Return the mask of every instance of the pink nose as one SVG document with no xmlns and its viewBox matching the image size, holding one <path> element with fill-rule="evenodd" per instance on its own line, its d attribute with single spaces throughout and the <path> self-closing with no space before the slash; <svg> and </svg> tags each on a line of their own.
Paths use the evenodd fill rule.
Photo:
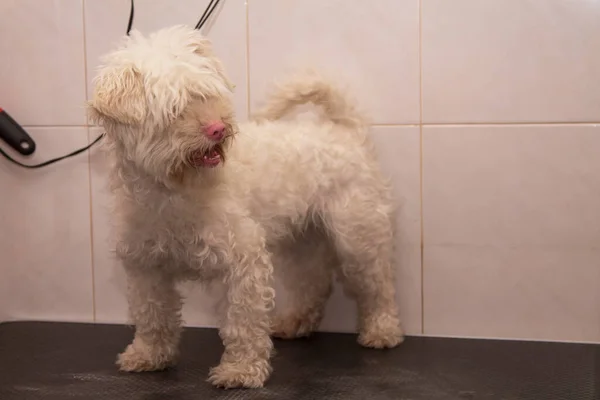
<svg viewBox="0 0 600 400">
<path fill-rule="evenodd" d="M 221 140 L 224 136 L 226 127 L 224 123 L 219 121 L 220 122 L 214 122 L 207 125 L 204 129 L 204 132 L 208 138 L 215 140 Z"/>
</svg>

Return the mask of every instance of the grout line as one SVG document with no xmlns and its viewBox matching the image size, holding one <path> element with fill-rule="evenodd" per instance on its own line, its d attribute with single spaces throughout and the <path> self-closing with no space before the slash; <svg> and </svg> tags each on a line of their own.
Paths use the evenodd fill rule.
<svg viewBox="0 0 600 400">
<path fill-rule="evenodd" d="M 93 322 L 96 322 L 96 300 L 95 267 L 94 256 L 95 252 L 94 245 L 94 235 L 93 212 L 93 192 L 92 188 L 91 157 L 91 151 L 87 151 L 88 163 L 88 179 L 89 201 L 90 240 L 90 254 L 91 266 L 92 288 L 92 302 L 93 318 Z M 88 126 L 87 130 L 88 138 L 88 143 L 91 143 L 91 130 Z"/>
<path fill-rule="evenodd" d="M 600 125 L 600 121 L 596 122 L 514 122 L 498 123 L 488 122 L 466 123 L 380 123 L 376 123 L 369 125 L 375 127 L 493 127 L 512 126 L 516 127 L 523 126 L 537 126 L 541 127 L 546 126 L 595 126 Z M 24 128 L 89 128 L 99 127 L 98 125 L 90 124 L 56 125 L 42 125 L 28 124 L 21 126 Z M 248 91 L 247 98 L 248 102 L 247 106 L 248 112 L 250 107 L 249 101 L 250 95 L 249 90 L 250 88 L 249 81 L 247 85 Z"/>
<path fill-rule="evenodd" d="M 250 32 L 249 25 L 249 0 L 245 0 L 246 24 L 246 85 L 247 89 L 246 98 L 247 103 L 246 106 L 247 116 L 245 117 L 249 120 L 251 111 L 250 106 L 250 61 L 249 30 Z"/>
<path fill-rule="evenodd" d="M 419 48 L 418 52 L 419 56 L 419 115 L 420 113 L 419 137 L 420 141 L 419 146 L 419 154 L 420 206 L 420 233 L 421 277 L 421 334 L 425 334 L 425 298 L 424 291 L 425 287 L 424 278 L 424 225 L 423 200 L 423 90 L 422 67 L 422 0 L 419 0 L 419 14 L 418 19 L 419 29 L 418 36 Z"/>
<path fill-rule="evenodd" d="M 421 126 L 417 123 L 409 124 L 390 124 L 382 123 L 384 124 L 375 123 L 374 124 L 370 124 L 371 127 L 418 127 Z"/>
<path fill-rule="evenodd" d="M 83 124 L 84 125 L 22 125 L 23 128 L 84 128 L 91 127 L 91 125 L 87 125 Z"/>
<path fill-rule="evenodd" d="M 85 100 L 87 101 L 89 94 L 88 82 L 87 49 L 87 44 L 85 20 L 85 0 L 82 0 L 82 12 L 83 34 L 83 51 L 84 67 L 85 89 Z M 86 111 L 86 120 L 88 126 L 89 122 Z"/>
<path fill-rule="evenodd" d="M 87 150 L 88 166 L 88 182 L 89 204 L 90 240 L 90 257 L 92 288 L 92 312 L 93 322 L 96 322 L 96 307 L 95 276 L 94 253 L 94 243 L 93 214 L 93 198 L 92 183 L 91 160 L 91 152 Z M 85 101 L 89 98 L 87 59 L 87 55 L 85 13 L 85 0 L 82 0 L 82 13 L 83 35 L 83 48 L 84 68 L 85 90 Z M 88 143 L 91 143 L 89 120 L 87 113 L 85 117 L 87 123 L 86 128 Z"/>
<path fill-rule="evenodd" d="M 477 126 L 485 127 L 498 126 L 592 126 L 599 125 L 600 122 L 595 122 L 592 121 L 588 122 L 463 122 L 441 123 L 422 123 L 421 125 L 424 127 L 454 127 Z"/>
</svg>

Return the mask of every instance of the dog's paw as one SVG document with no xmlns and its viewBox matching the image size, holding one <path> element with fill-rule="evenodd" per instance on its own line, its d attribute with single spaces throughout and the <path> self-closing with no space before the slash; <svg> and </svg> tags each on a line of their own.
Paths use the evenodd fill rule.
<svg viewBox="0 0 600 400">
<path fill-rule="evenodd" d="M 215 386 L 227 389 L 236 388 L 258 388 L 262 387 L 272 371 L 269 361 L 262 360 L 260 361 L 252 362 L 232 363 L 224 362 L 210 370 L 208 381 Z"/>
<path fill-rule="evenodd" d="M 271 336 L 281 339 L 293 339 L 307 337 L 311 335 L 317 327 L 315 323 L 309 318 L 303 317 L 296 314 L 291 314 L 283 316 L 277 316 L 273 318 L 271 326 Z"/>
<path fill-rule="evenodd" d="M 375 333 L 362 333 L 359 335 L 358 342 L 361 345 L 365 347 L 379 349 L 389 348 L 393 348 L 401 344 L 404 340 L 404 336 L 401 330 L 399 332 Z"/>
<path fill-rule="evenodd" d="M 140 346 L 137 342 L 128 346 L 123 353 L 119 354 L 117 361 L 120 371 L 133 372 L 158 371 L 163 370 L 175 364 L 176 354 L 174 351 L 168 351 L 145 346 Z"/>
<path fill-rule="evenodd" d="M 380 349 L 387 348 L 393 348 L 404 342 L 404 333 L 397 318 L 390 316 L 381 316 L 365 326 L 359 333 L 358 343 L 364 347 Z"/>
</svg>

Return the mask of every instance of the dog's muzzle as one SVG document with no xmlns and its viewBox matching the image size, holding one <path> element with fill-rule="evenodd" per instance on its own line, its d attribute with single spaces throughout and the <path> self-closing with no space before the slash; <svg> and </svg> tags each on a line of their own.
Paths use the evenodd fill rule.
<svg viewBox="0 0 600 400">
<path fill-rule="evenodd" d="M 222 144 L 218 143 L 213 146 L 207 150 L 199 150 L 193 151 L 190 155 L 189 160 L 191 165 L 195 167 L 203 167 L 212 168 L 218 166 L 224 159 L 224 153 Z"/>
</svg>

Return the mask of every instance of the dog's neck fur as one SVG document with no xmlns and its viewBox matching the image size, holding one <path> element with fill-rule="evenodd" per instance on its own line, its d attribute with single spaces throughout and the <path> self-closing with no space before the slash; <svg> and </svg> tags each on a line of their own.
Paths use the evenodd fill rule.
<svg viewBox="0 0 600 400">
<path fill-rule="evenodd" d="M 224 166 L 208 169 L 194 169 L 186 166 L 179 172 L 163 180 L 158 179 L 140 168 L 132 162 L 121 157 L 114 157 L 112 169 L 113 178 L 113 190 L 126 193 L 128 197 L 137 202 L 146 199 L 149 194 L 161 198 L 178 197 L 184 200 L 199 202 L 202 198 L 213 197 L 209 194 L 222 186 L 225 180 Z"/>
</svg>

